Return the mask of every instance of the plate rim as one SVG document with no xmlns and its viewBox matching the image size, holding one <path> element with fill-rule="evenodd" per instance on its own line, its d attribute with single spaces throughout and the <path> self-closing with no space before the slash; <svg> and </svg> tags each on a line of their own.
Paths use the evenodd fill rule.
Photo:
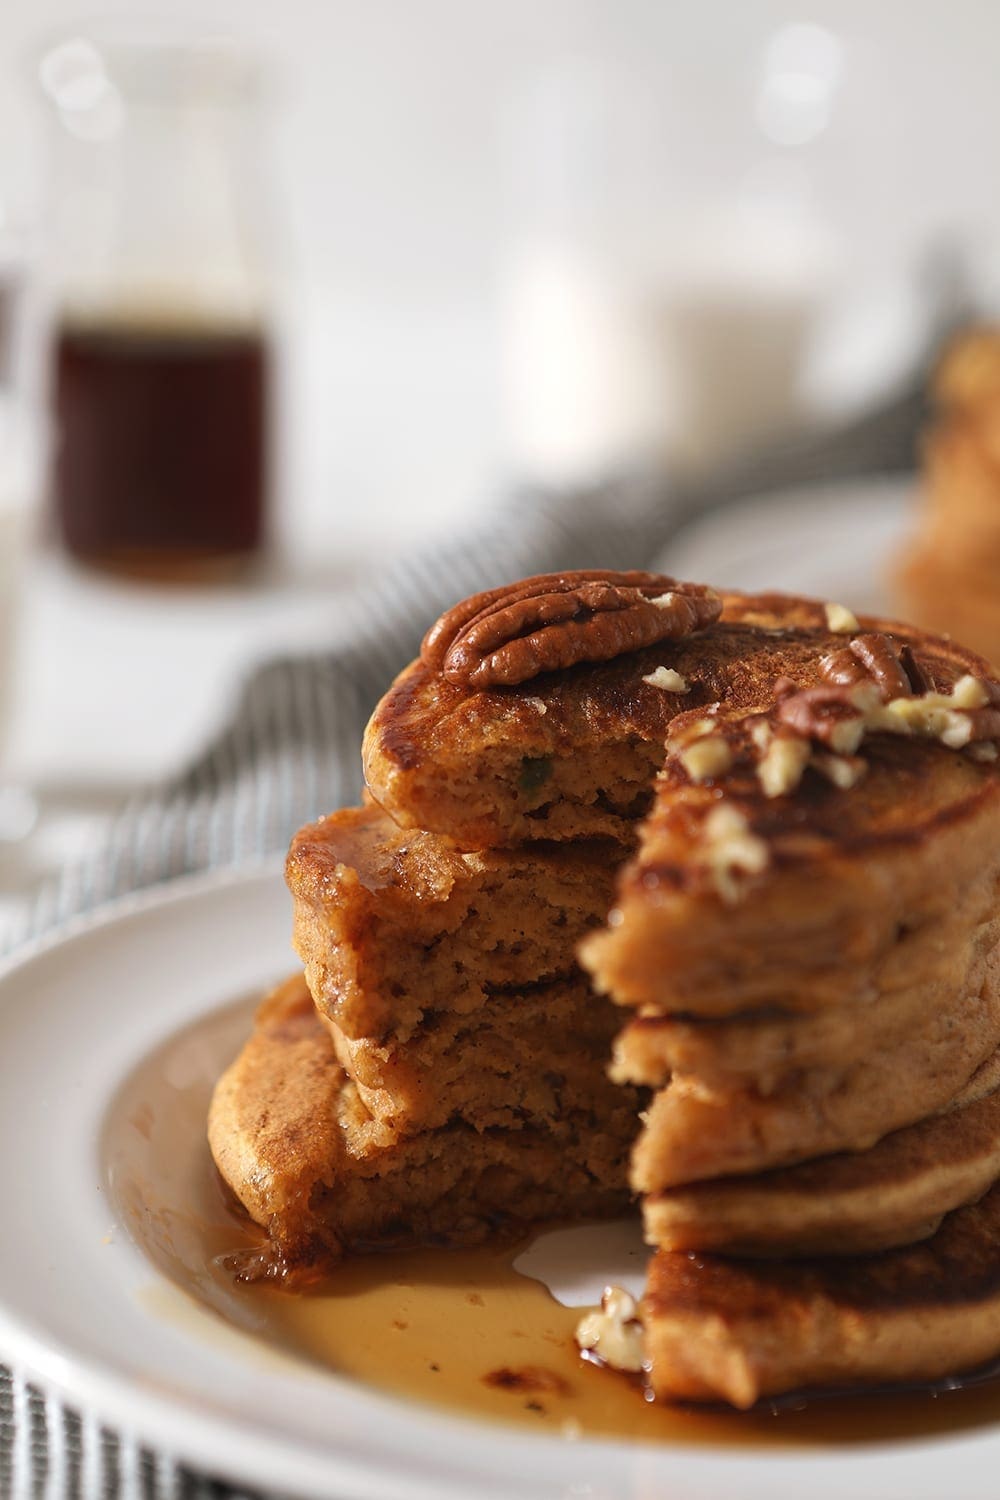
<svg viewBox="0 0 1000 1500">
<path fill-rule="evenodd" d="M 265 879 L 270 875 L 280 876 L 284 857 L 273 854 L 260 856 L 237 865 L 184 872 L 175 876 L 168 876 L 101 900 L 92 907 L 67 915 L 39 933 L 18 942 L 0 958 L 0 984 L 29 963 L 68 942 L 102 927 L 141 914 L 148 908 L 158 908 L 187 897 Z M 0 993 L 0 1010 L 6 1002 Z"/>
</svg>

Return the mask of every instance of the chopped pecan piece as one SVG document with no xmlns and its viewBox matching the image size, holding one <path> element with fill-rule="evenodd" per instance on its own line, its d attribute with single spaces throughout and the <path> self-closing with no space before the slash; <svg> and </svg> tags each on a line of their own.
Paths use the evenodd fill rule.
<svg viewBox="0 0 1000 1500">
<path fill-rule="evenodd" d="M 774 798 L 786 795 L 796 790 L 809 763 L 812 751 L 809 741 L 792 732 L 784 729 L 770 739 L 757 766 L 757 776 L 766 797 Z"/>
<path fill-rule="evenodd" d="M 710 810 L 703 825 L 703 856 L 715 889 L 725 903 L 733 905 L 743 898 L 752 879 L 765 871 L 770 864 L 771 854 L 769 844 L 752 830 L 746 815 L 739 808 L 721 802 Z"/>
<path fill-rule="evenodd" d="M 561 670 L 583 662 L 604 661 L 664 640 L 684 636 L 718 619 L 722 605 L 718 595 L 704 586 L 680 583 L 663 574 L 595 570 L 542 575 L 466 599 L 443 616 L 423 639 L 421 659 L 457 685 L 479 688 L 520 684 L 546 672 Z"/>
<path fill-rule="evenodd" d="M 963 711 L 971 725 L 968 744 L 1000 740 L 1000 712 L 997 708 L 985 706 Z"/>
<path fill-rule="evenodd" d="M 850 633 L 859 629 L 859 623 L 854 613 L 840 603 L 830 602 L 824 605 L 824 609 L 828 628 L 835 633 L 840 634 Z"/>
<path fill-rule="evenodd" d="M 867 763 L 859 756 L 846 756 L 814 751 L 811 756 L 810 764 L 836 787 L 842 790 L 850 790 L 860 781 L 867 771 Z"/>
<path fill-rule="evenodd" d="M 699 783 L 716 779 L 730 769 L 733 757 L 731 747 L 722 735 L 713 733 L 698 739 L 676 752 L 676 756 L 693 782 Z"/>
<path fill-rule="evenodd" d="M 882 732 L 936 739 L 951 749 L 1000 738 L 1000 685 L 967 675 L 958 679 L 947 693 L 929 691 L 915 695 L 911 689 L 884 700 L 882 685 L 868 674 L 860 681 L 842 681 L 805 690 L 781 699 L 775 706 L 775 718 L 799 734 L 825 744 L 838 755 L 852 756 L 867 732 Z"/>
<path fill-rule="evenodd" d="M 622 1371 L 637 1373 L 643 1368 L 644 1356 L 643 1329 L 636 1301 L 620 1287 L 609 1286 L 604 1289 L 600 1309 L 589 1312 L 579 1322 L 576 1332 L 576 1342 L 584 1355 Z"/>
<path fill-rule="evenodd" d="M 865 719 L 852 699 L 850 687 L 847 683 L 809 688 L 780 700 L 775 709 L 777 720 L 805 738 L 816 740 L 826 745 L 837 754 L 852 755 L 859 745 L 864 733 Z"/>
</svg>

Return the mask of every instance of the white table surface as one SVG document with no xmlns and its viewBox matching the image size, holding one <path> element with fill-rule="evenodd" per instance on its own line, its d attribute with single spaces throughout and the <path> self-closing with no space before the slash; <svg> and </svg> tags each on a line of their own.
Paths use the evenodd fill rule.
<svg viewBox="0 0 1000 1500">
<path fill-rule="evenodd" d="M 56 554 L 39 551 L 28 560 L 16 653 L 15 709 L 8 747 L 9 770 L 32 782 L 98 789 L 133 786 L 174 772 L 200 747 L 229 713 L 241 680 L 255 663 L 288 650 L 322 649 L 336 642 L 343 602 L 354 579 L 330 566 L 309 577 L 300 569 L 225 588 L 174 588 L 132 584 L 78 570 Z"/>
<path fill-rule="evenodd" d="M 102 839 L 110 819 L 132 791 L 180 771 L 224 723 L 234 707 L 241 683 L 257 663 L 287 651 L 325 650 L 336 643 L 360 565 L 339 573 L 336 564 L 272 568 L 268 577 L 222 588 L 181 588 L 139 586 L 79 570 L 54 551 L 38 548 L 26 559 L 16 635 L 13 713 L 0 770 L 0 798 L 5 785 L 27 787 L 35 794 L 37 819 L 24 838 L 0 844 L 0 947 L 40 883 L 62 865 L 85 856 Z"/>
</svg>

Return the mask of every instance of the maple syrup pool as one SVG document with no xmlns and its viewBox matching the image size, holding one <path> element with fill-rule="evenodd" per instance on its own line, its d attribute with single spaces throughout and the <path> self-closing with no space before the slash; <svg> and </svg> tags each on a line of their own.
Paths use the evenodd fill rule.
<svg viewBox="0 0 1000 1500">
<path fill-rule="evenodd" d="M 308 1290 L 286 1291 L 266 1282 L 242 1283 L 233 1274 L 232 1261 L 261 1247 L 260 1232 L 234 1212 L 212 1163 L 205 1139 L 205 1121 L 213 1082 L 248 1033 L 251 1007 L 245 1001 L 214 1013 L 169 1039 L 130 1076 L 111 1106 L 104 1129 L 109 1188 L 128 1232 L 157 1268 L 198 1302 L 263 1343 L 393 1396 L 434 1406 L 469 1418 L 514 1423 L 567 1440 L 598 1438 L 673 1444 L 801 1447 L 882 1442 L 949 1435 L 990 1425 L 1000 1416 L 1000 1383 L 995 1374 L 920 1390 L 781 1400 L 746 1413 L 649 1403 L 637 1381 L 582 1360 L 572 1337 L 582 1308 L 564 1305 L 524 1266 L 534 1261 L 530 1242 L 457 1250 L 390 1252 L 348 1258 Z M 593 1301 L 600 1295 L 601 1263 L 595 1260 Z M 602 1238 L 591 1230 L 589 1242 L 598 1248 Z M 170 1317 L 168 1301 L 156 1310 Z"/>
</svg>

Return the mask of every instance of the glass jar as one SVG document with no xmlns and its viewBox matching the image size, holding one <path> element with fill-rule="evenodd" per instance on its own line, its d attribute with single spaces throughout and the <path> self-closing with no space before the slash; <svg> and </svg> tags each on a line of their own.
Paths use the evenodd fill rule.
<svg viewBox="0 0 1000 1500">
<path fill-rule="evenodd" d="M 228 43 L 101 30 L 67 39 L 47 49 L 39 63 L 40 80 L 54 115 L 49 272 L 54 437 L 50 489 L 58 529 L 69 552 L 84 562 L 136 575 L 175 578 L 212 576 L 258 554 L 265 541 L 269 467 L 269 332 L 256 130 L 261 90 L 257 61 Z"/>
</svg>

